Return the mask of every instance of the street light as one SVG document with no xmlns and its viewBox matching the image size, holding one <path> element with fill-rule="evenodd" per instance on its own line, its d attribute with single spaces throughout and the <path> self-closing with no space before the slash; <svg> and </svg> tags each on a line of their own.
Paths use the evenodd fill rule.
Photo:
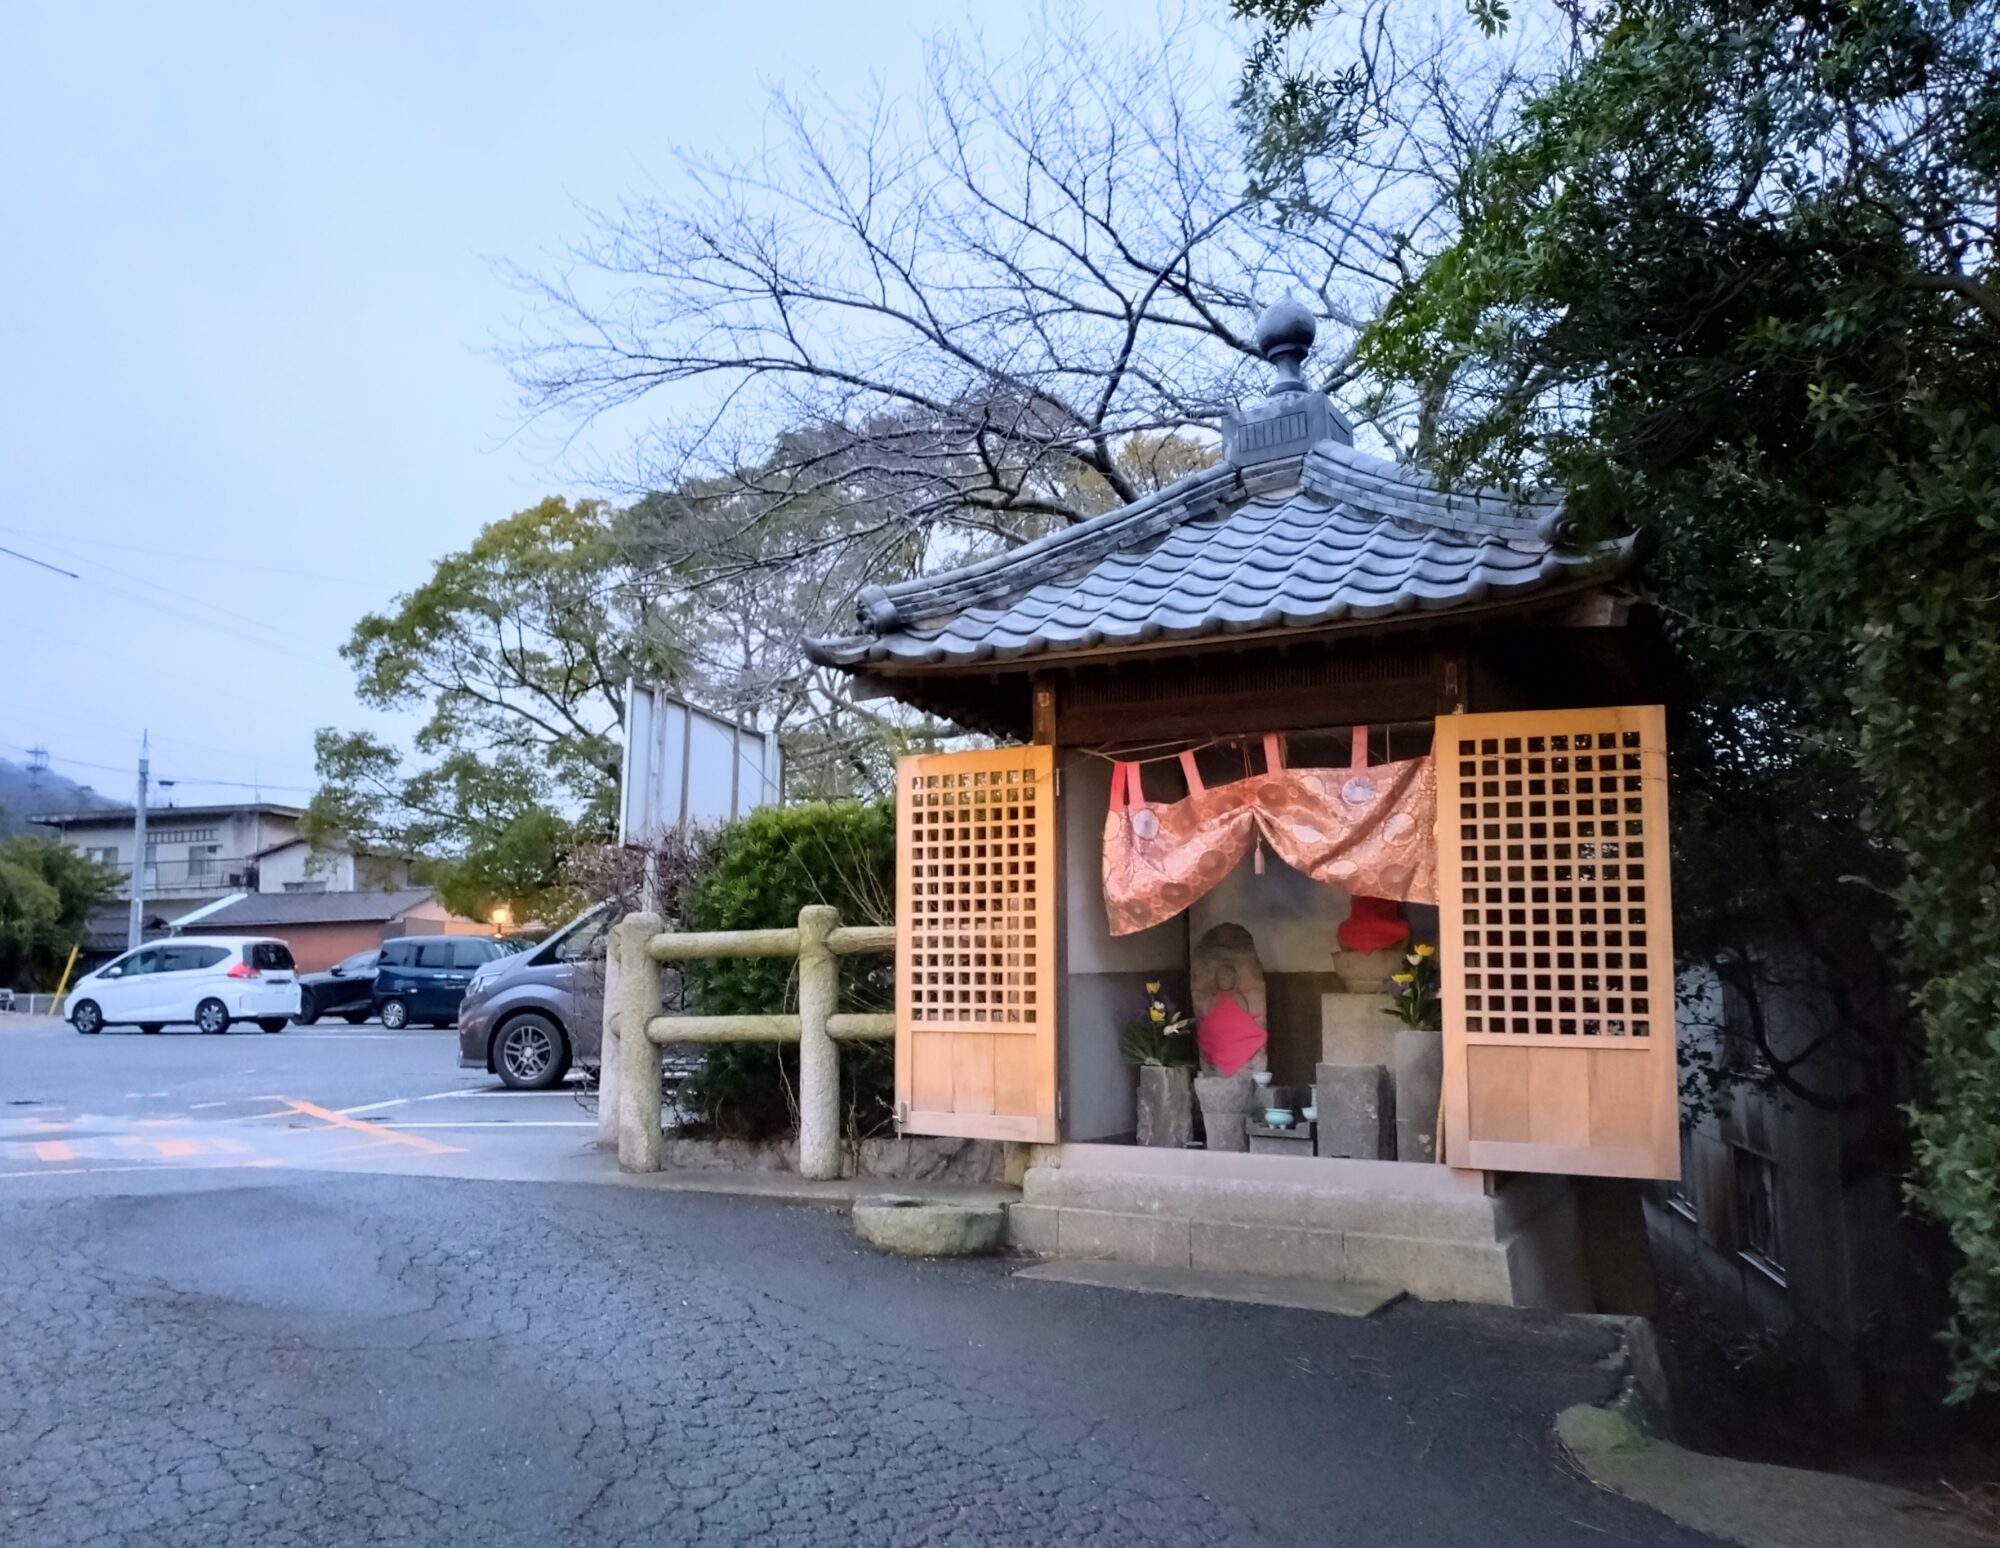
<svg viewBox="0 0 2000 1548">
<path fill-rule="evenodd" d="M 489 915 L 490 922 L 495 928 L 503 933 L 513 922 L 511 910 L 508 906 L 503 905 L 494 908 Z"/>
</svg>

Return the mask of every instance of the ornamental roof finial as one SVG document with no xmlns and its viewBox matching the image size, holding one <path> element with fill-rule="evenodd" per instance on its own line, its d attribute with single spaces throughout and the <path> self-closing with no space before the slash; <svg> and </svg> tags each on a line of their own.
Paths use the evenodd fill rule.
<svg viewBox="0 0 2000 1548">
<path fill-rule="evenodd" d="M 1285 299 L 1267 307 L 1257 321 L 1253 338 L 1257 352 L 1274 367 L 1276 378 L 1271 393 L 1272 397 L 1309 391 L 1303 377 L 1302 364 L 1316 337 L 1316 321 L 1310 311 L 1295 300 Z"/>
</svg>

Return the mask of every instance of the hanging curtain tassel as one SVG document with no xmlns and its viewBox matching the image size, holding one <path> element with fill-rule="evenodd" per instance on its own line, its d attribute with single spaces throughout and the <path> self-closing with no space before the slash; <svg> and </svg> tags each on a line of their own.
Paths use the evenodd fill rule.
<svg viewBox="0 0 2000 1548">
<path fill-rule="evenodd" d="M 1253 856 L 1253 874 L 1260 876 L 1265 874 L 1265 863 L 1264 848 L 1260 834 L 1256 841 Z"/>
</svg>

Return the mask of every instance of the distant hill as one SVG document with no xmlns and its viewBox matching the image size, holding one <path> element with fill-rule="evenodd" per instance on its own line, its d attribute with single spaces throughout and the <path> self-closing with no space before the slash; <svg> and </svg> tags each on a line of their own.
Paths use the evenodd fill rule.
<svg viewBox="0 0 2000 1548">
<path fill-rule="evenodd" d="M 117 807 L 126 803 L 103 796 L 87 785 L 80 784 L 51 770 L 32 773 L 26 767 L 0 757 L 0 838 L 24 832 L 47 832 L 27 825 L 25 819 L 33 813 Z"/>
</svg>

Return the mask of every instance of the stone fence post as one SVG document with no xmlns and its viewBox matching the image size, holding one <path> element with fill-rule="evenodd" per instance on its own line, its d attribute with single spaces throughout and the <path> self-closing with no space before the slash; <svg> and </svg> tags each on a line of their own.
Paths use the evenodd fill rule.
<svg viewBox="0 0 2000 1548">
<path fill-rule="evenodd" d="M 662 969 L 649 950 L 651 939 L 663 929 L 663 921 L 655 914 L 633 912 L 613 927 L 613 951 L 619 964 L 613 978 L 617 999 L 614 1013 L 618 1032 L 618 1158 L 621 1171 L 657 1172 L 662 1160 L 661 1055 L 648 1033 L 648 1023 L 661 1012 Z"/>
<path fill-rule="evenodd" d="M 838 967 L 829 940 L 839 921 L 837 909 L 824 905 L 803 907 L 798 917 L 800 1050 L 799 1063 L 799 1173 L 806 1179 L 833 1179 L 840 1176 L 840 1127 L 838 1053 L 828 1025 L 837 1005 Z"/>
</svg>

